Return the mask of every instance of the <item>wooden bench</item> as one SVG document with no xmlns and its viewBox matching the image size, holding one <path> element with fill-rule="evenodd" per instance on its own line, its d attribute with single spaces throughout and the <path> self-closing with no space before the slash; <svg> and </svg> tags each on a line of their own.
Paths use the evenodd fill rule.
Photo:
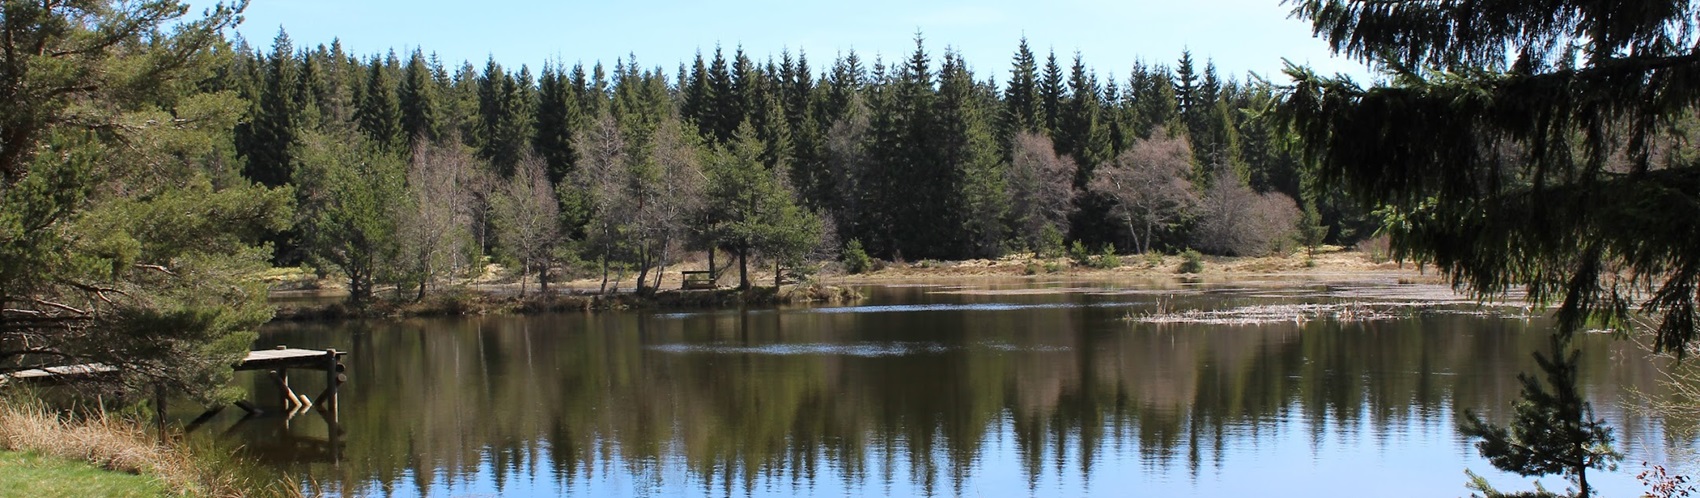
<svg viewBox="0 0 1700 498">
<path fill-rule="evenodd" d="M 705 289 L 714 289 L 718 287 L 712 271 L 682 271 L 682 276 L 683 280 L 682 285 L 682 289 L 686 290 Z"/>
</svg>

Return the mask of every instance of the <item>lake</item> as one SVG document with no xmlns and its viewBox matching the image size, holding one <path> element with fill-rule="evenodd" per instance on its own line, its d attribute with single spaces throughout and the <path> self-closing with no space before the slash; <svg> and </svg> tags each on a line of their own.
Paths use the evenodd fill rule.
<svg viewBox="0 0 1700 498">
<path fill-rule="evenodd" d="M 340 410 L 340 444 L 330 448 L 330 425 L 317 414 L 241 421 L 228 412 L 197 433 L 241 444 L 263 464 L 294 472 L 318 492 L 351 496 L 1466 496 L 1464 469 L 1483 474 L 1503 490 L 1529 489 L 1531 480 L 1495 471 L 1453 427 L 1466 408 L 1503 422 L 1519 392 L 1517 373 L 1536 369 L 1529 353 L 1546 348 L 1550 319 L 1512 307 L 1479 308 L 1436 286 L 1402 285 L 1389 277 L 1352 283 L 1239 283 L 998 281 L 975 284 L 867 286 L 867 299 L 852 305 L 709 311 L 648 311 L 268 326 L 256 345 L 351 350 Z M 1684 464 L 1694 448 L 1693 432 L 1625 408 L 1637 391 L 1658 392 L 1660 372 L 1635 344 L 1591 333 L 1575 342 L 1585 351 L 1581 376 L 1598 415 L 1611 422 L 1626 458 L 1618 471 L 1589 475 L 1603 496 L 1638 496 L 1642 462 Z M 261 400 L 275 400 L 269 381 L 247 372 L 237 377 Z M 324 380 L 303 371 L 293 382 L 316 394 Z M 1562 491 L 1565 481 L 1548 477 L 1546 487 Z"/>
</svg>

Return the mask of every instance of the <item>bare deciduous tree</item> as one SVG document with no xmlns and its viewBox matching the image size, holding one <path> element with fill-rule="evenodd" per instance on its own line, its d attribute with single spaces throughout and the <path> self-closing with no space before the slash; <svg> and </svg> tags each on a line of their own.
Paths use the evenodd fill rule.
<svg viewBox="0 0 1700 498">
<path fill-rule="evenodd" d="M 630 205 L 627 191 L 622 184 L 626 160 L 626 141 L 613 117 L 607 114 L 603 114 L 594 120 L 588 128 L 575 134 L 574 146 L 582 155 L 571 179 L 572 185 L 580 191 L 589 214 L 589 222 L 585 229 L 586 234 L 585 249 L 594 254 L 602 269 L 601 292 L 607 293 L 611 265 L 623 248 L 621 232 L 633 212 L 625 207 Z"/>
<path fill-rule="evenodd" d="M 1069 217 L 1075 208 L 1072 201 L 1074 194 L 1072 182 L 1077 170 L 1076 162 L 1068 156 L 1056 154 L 1051 139 L 1043 135 L 1024 131 L 1014 137 L 1010 167 L 1006 171 L 1006 182 L 1010 203 L 1010 218 L 1017 237 L 1029 248 L 1037 249 L 1042 245 L 1041 236 L 1047 226 L 1060 230 L 1066 229 Z"/>
<path fill-rule="evenodd" d="M 1274 249 L 1278 243 L 1290 237 L 1302 215 L 1295 202 L 1284 194 L 1274 192 L 1258 194 L 1249 187 L 1242 178 L 1227 169 L 1223 169 L 1217 173 L 1211 186 L 1205 193 L 1200 204 L 1199 223 L 1193 234 L 1194 243 L 1199 249 L 1216 254 L 1247 256 L 1264 254 Z"/>
<path fill-rule="evenodd" d="M 707 181 L 701 162 L 701 150 L 678 120 L 670 118 L 660 123 L 652 137 L 648 160 L 628 170 L 633 180 L 625 183 L 631 187 L 631 198 L 637 201 L 630 231 L 635 242 L 639 269 L 638 292 L 644 291 L 644 281 L 651 268 L 655 270 L 653 289 L 659 289 L 664 271 L 671 254 L 677 250 L 676 243 L 683 239 L 692 217 L 701 214 Z"/>
<path fill-rule="evenodd" d="M 1192 168 L 1190 147 L 1186 139 L 1181 137 L 1169 137 L 1164 133 L 1154 133 L 1151 138 L 1140 140 L 1113 160 L 1097 169 L 1088 188 L 1115 200 L 1114 213 L 1123 219 L 1134 239 L 1135 248 L 1141 252 L 1147 252 L 1158 231 L 1179 223 L 1198 201 L 1188 177 Z"/>
<path fill-rule="evenodd" d="M 421 139 L 415 142 L 409 167 L 406 186 L 409 205 L 399 211 L 398 234 L 401 244 L 401 260 L 397 265 L 406 276 L 406 280 L 417 285 L 416 300 L 423 299 L 431 283 L 468 267 L 471 263 L 460 248 L 470 242 L 474 211 L 470 191 L 481 168 L 470 152 L 460 145 L 459 137 L 449 137 L 438 144 Z"/>
<path fill-rule="evenodd" d="M 559 205 L 542 160 L 534 155 L 529 153 L 523 155 L 515 166 L 514 174 L 498 189 L 492 204 L 499 242 L 520 262 L 520 295 L 525 295 L 525 277 L 528 271 L 537 271 L 541 291 L 547 293 L 547 272 L 550 266 L 553 249 L 559 238 Z"/>
</svg>

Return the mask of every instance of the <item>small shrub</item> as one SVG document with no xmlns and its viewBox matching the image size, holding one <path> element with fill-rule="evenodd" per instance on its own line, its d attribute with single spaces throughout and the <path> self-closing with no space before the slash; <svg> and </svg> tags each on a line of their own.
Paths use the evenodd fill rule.
<svg viewBox="0 0 1700 498">
<path fill-rule="evenodd" d="M 1090 266 L 1097 269 L 1114 269 L 1122 266 L 1122 262 L 1116 253 L 1113 244 L 1106 246 L 1100 254 L 1092 258 Z"/>
<path fill-rule="evenodd" d="M 1362 253 L 1371 261 L 1378 264 L 1390 261 L 1390 240 L 1385 234 L 1360 241 L 1356 245 L 1356 250 Z"/>
<path fill-rule="evenodd" d="M 1069 246 L 1068 255 L 1069 259 L 1075 264 L 1084 266 L 1090 264 L 1093 256 L 1081 241 L 1077 240 Z"/>
<path fill-rule="evenodd" d="M 852 274 L 858 274 L 867 272 L 872 269 L 874 265 L 872 260 L 865 251 L 861 242 L 857 239 L 852 239 L 846 246 L 842 254 L 842 261 L 847 271 Z"/>
<path fill-rule="evenodd" d="M 1041 233 L 1036 250 L 1036 255 L 1041 258 L 1053 258 L 1062 256 L 1065 246 L 1064 235 L 1053 225 L 1047 224 Z"/>
<path fill-rule="evenodd" d="M 1148 252 L 1143 255 L 1145 262 L 1146 268 L 1157 268 L 1163 264 L 1163 254 L 1153 251 L 1152 252 Z"/>
<path fill-rule="evenodd" d="M 1044 266 L 1045 271 L 1048 273 L 1058 273 L 1067 270 L 1067 265 L 1061 262 L 1053 261 L 1049 261 Z"/>
<path fill-rule="evenodd" d="M 1202 272 L 1204 267 L 1203 258 L 1202 254 L 1195 250 L 1189 249 L 1181 254 L 1183 261 L 1178 270 L 1179 273 L 1186 273 L 1193 274 Z"/>
<path fill-rule="evenodd" d="M 1023 273 L 1025 275 L 1035 275 L 1044 270 L 1044 266 L 1035 261 L 1030 261 L 1024 266 Z"/>
</svg>

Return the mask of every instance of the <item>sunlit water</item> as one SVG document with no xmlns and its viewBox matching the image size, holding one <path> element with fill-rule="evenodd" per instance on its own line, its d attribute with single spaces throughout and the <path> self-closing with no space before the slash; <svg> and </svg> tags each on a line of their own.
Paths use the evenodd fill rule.
<svg viewBox="0 0 1700 498">
<path fill-rule="evenodd" d="M 257 345 L 348 349 L 348 384 L 342 389 L 339 446 L 329 447 L 329 425 L 318 415 L 238 421 L 239 414 L 224 414 L 197 433 L 243 444 L 263 463 L 294 472 L 318 492 L 356 496 L 1466 496 L 1464 468 L 1486 475 L 1502 489 L 1529 489 L 1531 480 L 1494 471 L 1453 428 L 1465 408 L 1501 421 L 1518 393 L 1517 372 L 1535 368 L 1528 353 L 1545 347 L 1546 319 L 1457 313 L 1477 308 L 1457 305 L 1392 321 L 1307 319 L 1248 325 L 1149 324 L 1128 320 L 1157 310 L 1228 309 L 1272 304 L 1402 298 L 1395 284 L 1364 289 L 1113 285 L 1027 284 L 869 287 L 869 299 L 851 306 L 690 312 L 633 312 L 269 327 Z M 1618 471 L 1589 476 L 1605 496 L 1638 496 L 1642 461 L 1683 464 L 1694 444 L 1657 420 L 1624 408 L 1633 390 L 1658 391 L 1659 372 L 1633 344 L 1594 334 L 1582 338 L 1584 383 L 1598 413 L 1613 425 L 1626 458 Z M 275 399 L 268 380 L 242 373 L 257 400 Z M 323 377 L 302 372 L 293 381 L 298 390 L 317 393 Z M 1562 490 L 1565 482 L 1549 477 L 1547 487 Z"/>
</svg>

